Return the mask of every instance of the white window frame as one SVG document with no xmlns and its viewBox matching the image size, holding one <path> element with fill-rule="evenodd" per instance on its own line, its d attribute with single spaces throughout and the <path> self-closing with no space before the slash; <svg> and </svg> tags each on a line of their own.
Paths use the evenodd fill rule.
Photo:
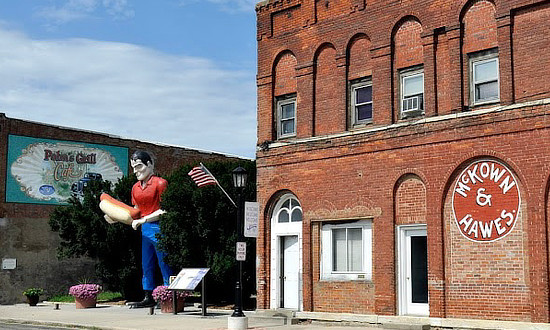
<svg viewBox="0 0 550 330">
<path fill-rule="evenodd" d="M 470 78 L 470 104 L 473 106 L 481 105 L 485 104 L 496 103 L 500 101 L 500 83 L 499 64 L 498 51 L 494 50 L 485 51 L 476 53 L 469 56 Z M 498 86 L 497 91 L 497 97 L 492 99 L 482 100 L 476 100 L 476 86 L 479 84 L 493 82 L 496 81 Z M 487 63 L 492 61 L 496 62 L 496 76 L 491 79 L 477 81 L 475 75 L 475 68 L 477 65 Z"/>
<path fill-rule="evenodd" d="M 278 208 L 275 214 L 275 217 L 278 223 L 284 224 L 285 223 L 297 223 L 297 222 L 301 223 L 303 219 L 303 212 L 301 206 L 298 201 L 297 198 L 292 195 L 285 195 L 285 197 L 281 199 L 281 203 L 279 203 Z M 301 215 L 299 221 L 293 221 L 292 216 L 295 211 L 299 211 Z M 288 222 L 283 222 L 279 221 L 280 219 L 280 215 L 284 212 L 288 214 Z M 288 199 L 290 207 L 283 206 Z"/>
<path fill-rule="evenodd" d="M 406 118 L 406 117 L 422 115 L 424 114 L 425 89 L 424 82 L 424 72 L 423 67 L 415 67 L 417 68 L 407 69 L 400 72 L 400 92 L 399 103 L 401 118 Z M 404 110 L 404 101 L 408 99 L 413 102 L 415 100 L 412 98 L 420 94 L 409 95 L 405 95 L 405 84 L 407 80 L 421 75 L 422 79 L 422 108 L 419 104 L 417 109 Z M 415 101 L 419 102 L 418 97 Z"/>
<path fill-rule="evenodd" d="M 372 280 L 372 260 L 373 256 L 372 249 L 372 241 L 373 237 L 372 230 L 372 220 L 359 220 L 357 221 L 341 224 L 326 224 L 322 226 L 321 235 L 321 263 L 320 267 L 321 271 L 321 280 L 339 281 L 362 280 Z M 334 229 L 347 229 L 350 228 L 362 228 L 362 247 L 363 257 L 362 263 L 363 269 L 360 271 L 350 272 L 333 271 L 333 240 L 332 233 Z"/>
<path fill-rule="evenodd" d="M 297 108 L 296 95 L 287 95 L 289 96 L 284 96 L 277 99 L 277 105 L 276 103 L 277 113 L 277 139 L 292 137 L 296 136 L 296 127 L 297 117 L 296 119 Z M 295 116 L 283 119 L 282 114 L 283 105 L 294 104 L 294 115 Z M 283 134 L 282 126 L 283 122 L 290 120 L 294 120 L 293 131 L 290 133 Z"/>
<path fill-rule="evenodd" d="M 373 102 L 372 101 L 372 80 L 369 78 L 364 78 L 362 79 L 350 81 L 350 103 L 351 125 L 353 127 L 368 124 L 373 122 L 374 109 L 372 106 Z M 365 87 L 371 87 L 371 101 L 358 104 L 356 104 L 356 90 Z M 372 113 L 370 118 L 362 120 L 359 120 L 357 114 L 357 106 L 364 105 L 371 104 Z"/>
</svg>

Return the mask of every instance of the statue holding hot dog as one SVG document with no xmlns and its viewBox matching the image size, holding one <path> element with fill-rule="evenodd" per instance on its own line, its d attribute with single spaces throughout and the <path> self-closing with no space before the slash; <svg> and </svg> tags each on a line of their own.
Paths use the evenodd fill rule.
<svg viewBox="0 0 550 330">
<path fill-rule="evenodd" d="M 167 186 L 167 181 L 159 177 L 154 175 L 154 164 L 150 154 L 144 151 L 135 151 L 130 160 L 130 164 L 138 181 L 132 188 L 131 194 L 132 202 L 135 208 L 139 209 L 139 212 L 132 212 L 127 209 L 120 202 L 107 200 L 100 203 L 100 207 L 106 213 L 105 218 L 109 223 L 120 222 L 130 224 L 136 231 L 141 225 L 142 241 L 142 269 L 143 273 L 142 284 L 145 295 L 144 299 L 131 305 L 131 307 L 137 308 L 154 306 L 155 302 L 152 296 L 152 292 L 155 287 L 154 278 L 155 268 L 158 263 L 162 274 L 164 285 L 169 285 L 169 279 L 172 272 L 171 268 L 164 262 L 164 253 L 158 249 L 158 240 L 156 236 L 160 233 L 159 219 L 161 214 L 166 213 L 160 207 L 161 196 Z"/>
</svg>

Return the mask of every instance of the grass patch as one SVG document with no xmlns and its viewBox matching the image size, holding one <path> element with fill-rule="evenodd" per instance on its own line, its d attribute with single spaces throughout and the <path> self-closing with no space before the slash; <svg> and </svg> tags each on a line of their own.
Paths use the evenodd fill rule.
<svg viewBox="0 0 550 330">
<path fill-rule="evenodd" d="M 117 301 L 122 300 L 122 294 L 118 292 L 105 291 L 107 292 L 103 292 L 99 293 L 98 298 L 98 302 L 104 302 Z M 57 295 L 52 297 L 48 300 L 52 302 L 74 302 L 74 297 L 70 295 Z"/>
<path fill-rule="evenodd" d="M 123 299 L 122 294 L 119 292 L 115 292 L 107 291 L 105 292 L 101 292 L 98 297 L 98 301 L 106 302 L 115 301 L 119 301 Z"/>
</svg>

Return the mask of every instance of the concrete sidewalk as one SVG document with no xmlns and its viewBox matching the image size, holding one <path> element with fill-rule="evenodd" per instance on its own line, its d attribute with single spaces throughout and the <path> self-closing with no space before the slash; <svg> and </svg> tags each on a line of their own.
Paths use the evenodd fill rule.
<svg viewBox="0 0 550 330">
<path fill-rule="evenodd" d="M 162 314 L 159 309 L 154 309 L 154 314 L 150 315 L 150 309 L 131 309 L 127 306 L 119 305 L 98 304 L 96 308 L 82 309 L 76 309 L 74 303 L 62 303 L 57 311 L 52 303 L 40 303 L 36 306 L 31 308 L 28 304 L 0 305 L 0 325 L 8 323 L 29 324 L 84 329 L 107 330 L 129 330 L 142 329 L 149 330 L 172 329 L 227 329 L 228 317 L 232 314 L 232 310 L 207 309 L 208 315 L 203 317 L 199 308 L 185 306 L 185 311 L 177 314 Z M 361 328 L 380 329 L 422 330 L 431 329 L 467 329 L 490 330 L 496 329 L 523 330 L 550 330 L 550 324 L 501 321 L 456 319 L 401 316 L 383 316 L 339 313 L 297 312 L 285 311 L 261 310 L 259 311 L 245 311 L 248 321 L 249 329 L 277 329 L 348 330 Z"/>
<path fill-rule="evenodd" d="M 76 309 L 74 304 L 66 303 L 60 305 L 60 310 L 55 310 L 53 304 L 40 303 L 36 306 L 32 307 L 27 304 L 5 305 L 0 305 L 0 323 L 12 323 L 42 325 L 73 328 L 102 330 L 113 329 L 119 330 L 140 329 L 154 330 L 167 329 L 227 329 L 228 323 L 227 319 L 231 314 L 232 310 L 207 310 L 208 314 L 203 317 L 200 309 L 186 306 L 185 311 L 177 314 L 162 314 L 159 309 L 155 309 L 153 315 L 149 315 L 149 309 L 131 309 L 127 306 L 121 305 L 106 305 L 98 304 L 96 308 L 82 309 Z M 285 318 L 275 317 L 264 317 L 254 312 L 244 312 L 248 318 L 249 329 L 326 329 L 329 325 L 331 330 L 344 329 L 351 330 L 354 326 L 336 326 L 315 322 L 305 322 L 293 325 L 285 325 Z"/>
</svg>

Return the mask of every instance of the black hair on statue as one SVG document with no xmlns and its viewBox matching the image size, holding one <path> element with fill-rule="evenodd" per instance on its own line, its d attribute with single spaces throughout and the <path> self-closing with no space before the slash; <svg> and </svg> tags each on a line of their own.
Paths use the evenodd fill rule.
<svg viewBox="0 0 550 330">
<path fill-rule="evenodd" d="M 152 165 L 153 163 L 153 161 L 149 153 L 145 151 L 138 150 L 136 151 L 135 151 L 131 157 L 131 160 L 138 161 L 136 160 L 141 160 L 143 164 L 147 165 L 149 161 Z"/>
</svg>

